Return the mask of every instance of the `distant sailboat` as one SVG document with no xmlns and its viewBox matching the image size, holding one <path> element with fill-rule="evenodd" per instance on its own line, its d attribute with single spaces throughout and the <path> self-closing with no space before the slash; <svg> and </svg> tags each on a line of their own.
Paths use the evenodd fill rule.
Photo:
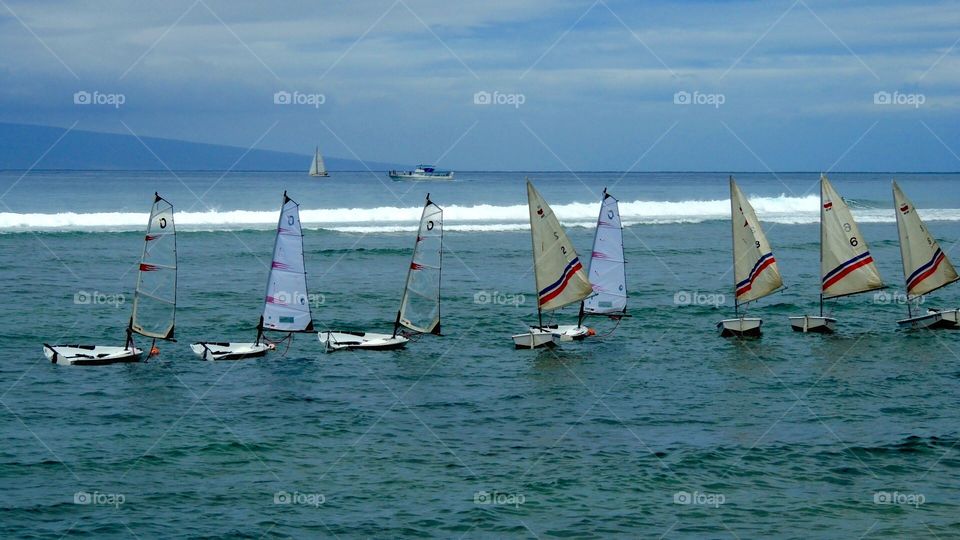
<svg viewBox="0 0 960 540">
<path fill-rule="evenodd" d="M 345 349 L 387 350 L 403 348 L 410 339 L 400 334 L 401 328 L 420 334 L 440 334 L 440 299 L 442 256 L 443 210 L 432 202 L 427 194 L 403 293 L 392 334 L 342 331 L 338 332 L 323 331 L 318 333 L 318 338 L 328 352 Z"/>
<path fill-rule="evenodd" d="M 862 293 L 885 288 L 870 252 L 866 241 L 862 235 L 845 201 L 834 188 L 825 175 L 821 175 L 820 216 L 821 239 L 820 244 L 821 276 L 820 316 L 801 316 L 789 317 L 793 330 L 802 332 L 831 333 L 835 330 L 836 318 L 823 316 L 823 300 Z"/>
<path fill-rule="evenodd" d="M 762 298 L 778 290 L 782 285 L 782 279 L 768 242 L 761 228 L 753 208 L 731 176 L 730 181 L 732 219 L 734 285 L 736 318 L 722 320 L 716 325 L 722 337 L 740 336 L 760 336 L 762 320 L 758 318 L 747 318 L 739 312 L 740 305 Z"/>
<path fill-rule="evenodd" d="M 318 146 L 315 151 L 315 155 L 311 163 L 309 174 L 312 177 L 328 177 L 329 175 L 326 169 L 324 161 Z"/>
<path fill-rule="evenodd" d="M 551 329 L 561 340 L 580 339 L 594 334 L 593 330 L 582 325 L 587 316 L 596 315 L 618 319 L 626 315 L 627 296 L 622 224 L 617 199 L 608 193 L 605 188 L 595 231 L 588 273 L 590 283 L 595 294 L 581 301 L 581 305 L 577 325 L 561 325 Z"/>
<path fill-rule="evenodd" d="M 954 267 L 924 224 L 912 203 L 901 190 L 897 183 L 893 181 L 893 193 L 903 267 L 907 293 L 908 318 L 897 322 L 901 328 L 917 329 L 958 328 L 958 309 L 941 311 L 929 308 L 925 314 L 914 316 L 912 306 L 914 300 L 960 279 Z"/>
<path fill-rule="evenodd" d="M 149 357 L 159 353 L 155 345 L 157 339 L 175 341 L 174 334 L 176 303 L 177 266 L 176 236 L 172 204 L 155 193 L 155 199 L 151 211 L 139 268 L 131 316 L 126 332 L 126 341 L 124 347 L 92 345 L 44 345 L 44 354 L 53 363 L 72 365 L 100 365 L 139 361 L 143 351 L 135 346 L 134 333 L 153 339 Z"/>
<path fill-rule="evenodd" d="M 538 326 L 529 328 L 529 332 L 512 336 L 516 348 L 533 348 L 555 345 L 559 337 L 542 324 L 542 312 L 554 310 L 580 301 L 594 293 L 592 287 L 573 246 L 552 210 L 528 179 L 527 188 L 535 278 L 538 294 Z"/>
<path fill-rule="evenodd" d="M 303 250 L 303 236 L 298 204 L 284 193 L 281 211 L 276 234 L 271 266 L 268 277 L 262 314 L 257 325 L 257 335 L 254 342 L 200 342 L 190 345 L 193 352 L 205 360 L 234 360 L 263 356 L 269 351 L 275 349 L 275 344 L 264 339 L 264 331 L 286 332 L 289 339 L 293 333 L 314 331 L 306 281 Z"/>
</svg>

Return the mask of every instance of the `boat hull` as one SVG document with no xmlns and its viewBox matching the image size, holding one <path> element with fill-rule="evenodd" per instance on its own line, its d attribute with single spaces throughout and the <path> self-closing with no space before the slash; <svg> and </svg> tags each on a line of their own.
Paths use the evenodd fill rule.
<svg viewBox="0 0 960 540">
<path fill-rule="evenodd" d="M 355 349 L 360 350 L 394 350 L 404 348 L 409 341 L 407 337 L 398 335 L 363 332 L 318 332 L 318 340 L 324 344 L 326 352 Z"/>
<path fill-rule="evenodd" d="M 538 328 L 530 328 L 529 332 L 512 336 L 516 349 L 532 349 L 544 347 L 554 347 L 560 339 L 558 335 L 550 331 Z"/>
<path fill-rule="evenodd" d="M 274 344 L 260 343 L 204 342 L 199 342 L 190 345 L 192 351 L 199 357 L 204 360 L 212 361 L 229 360 L 237 360 L 251 358 L 262 357 L 269 351 L 275 348 Z"/>
<path fill-rule="evenodd" d="M 329 174 L 327 173 L 314 173 L 309 175 L 312 177 L 329 177 Z"/>
<path fill-rule="evenodd" d="M 53 363 L 64 365 L 93 366 L 136 362 L 140 362 L 143 350 L 133 347 L 125 347 L 90 345 L 50 345 L 44 344 L 43 349 L 45 357 Z"/>
<path fill-rule="evenodd" d="M 808 316 L 795 316 L 789 317 L 792 329 L 797 332 L 810 333 L 819 333 L 826 334 L 835 332 L 836 323 L 836 319 L 831 317 L 817 316 Z"/>
<path fill-rule="evenodd" d="M 903 329 L 956 329 L 960 328 L 960 323 L 958 323 L 958 310 L 938 311 L 940 310 L 929 309 L 926 314 L 897 321 L 898 326 Z"/>
<path fill-rule="evenodd" d="M 562 341 L 579 341 L 595 334 L 592 329 L 584 326 L 574 325 L 554 325 L 543 328 L 558 337 Z"/>
<path fill-rule="evenodd" d="M 388 174 L 389 178 L 396 181 L 408 180 L 409 181 L 451 181 L 455 178 L 453 173 L 443 175 L 427 174 L 405 173 L 397 173 L 393 174 Z"/>
<path fill-rule="evenodd" d="M 741 317 L 742 318 L 729 319 L 723 320 L 717 323 L 717 328 L 721 337 L 759 337 L 761 333 L 762 319 Z"/>
</svg>

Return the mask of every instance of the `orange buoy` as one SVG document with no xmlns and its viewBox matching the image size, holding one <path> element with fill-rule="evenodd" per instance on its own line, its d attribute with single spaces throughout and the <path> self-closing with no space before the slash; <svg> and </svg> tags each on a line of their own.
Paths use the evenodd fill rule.
<svg viewBox="0 0 960 540">
<path fill-rule="evenodd" d="M 160 350 L 155 344 L 151 346 L 149 353 L 150 358 L 151 357 L 156 356 L 160 354 Z"/>
<path fill-rule="evenodd" d="M 588 335 L 591 336 L 595 336 L 596 334 L 595 330 L 592 328 L 588 328 Z"/>
</svg>

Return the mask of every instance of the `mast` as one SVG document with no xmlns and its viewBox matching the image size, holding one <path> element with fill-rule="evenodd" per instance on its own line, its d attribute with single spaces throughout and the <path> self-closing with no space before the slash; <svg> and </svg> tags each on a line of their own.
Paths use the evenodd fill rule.
<svg viewBox="0 0 960 540">
<path fill-rule="evenodd" d="M 534 256 L 533 261 L 535 281 L 535 293 L 539 293 L 536 283 L 537 268 L 536 245 L 533 228 L 534 224 L 533 213 L 529 211 L 529 219 L 531 231 L 531 252 Z M 539 300 L 539 295 L 538 297 L 537 305 L 538 323 L 538 328 L 542 329 L 543 325 L 542 316 L 542 311 Z M 530 184 L 529 177 L 525 177 L 528 187 Z M 528 194 L 528 205 L 529 203 L 529 192 Z"/>
<path fill-rule="evenodd" d="M 825 212 L 823 200 L 824 182 L 824 173 L 821 173 L 820 178 L 820 227 L 820 240 L 819 259 L 821 269 L 823 264 L 823 259 L 824 237 L 825 232 L 824 225 L 824 214 Z M 821 283 L 819 298 L 820 316 L 823 317 L 823 288 Z"/>
<path fill-rule="evenodd" d="M 736 223 L 734 206 L 736 203 L 734 195 L 734 179 L 732 175 L 729 175 L 731 210 L 731 250 L 733 261 L 733 271 L 732 271 L 734 286 L 734 290 L 735 316 L 739 317 L 739 301 L 736 293 L 737 287 L 736 262 L 736 239 L 735 235 L 736 229 Z"/>
</svg>

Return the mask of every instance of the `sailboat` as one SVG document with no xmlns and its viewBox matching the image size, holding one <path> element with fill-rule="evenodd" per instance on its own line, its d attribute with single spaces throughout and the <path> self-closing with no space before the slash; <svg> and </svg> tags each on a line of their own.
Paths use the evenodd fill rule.
<svg viewBox="0 0 960 540">
<path fill-rule="evenodd" d="M 845 201 L 834 188 L 825 175 L 820 176 L 820 226 L 821 238 L 820 247 L 821 277 L 820 316 L 800 316 L 788 317 L 794 331 L 821 333 L 832 333 L 835 329 L 837 319 L 823 315 L 824 300 L 862 293 L 885 288 L 866 242 Z"/>
<path fill-rule="evenodd" d="M 43 345 L 44 355 L 53 363 L 71 365 L 100 365 L 141 361 L 143 350 L 137 348 L 132 334 L 136 334 L 153 339 L 149 356 L 159 354 L 156 344 L 157 339 L 175 341 L 174 334 L 176 303 L 177 267 L 176 237 L 172 205 L 156 193 L 150 215 L 138 272 L 131 317 L 126 330 L 126 341 L 124 346 L 81 345 Z"/>
<path fill-rule="evenodd" d="M 622 224 L 617 200 L 604 189 L 601 205 L 596 227 L 588 273 L 590 283 L 595 294 L 581 301 L 577 325 L 562 325 L 550 328 L 554 334 L 559 336 L 561 341 L 582 339 L 594 334 L 594 330 L 582 325 L 586 317 L 593 315 L 604 316 L 616 319 L 626 316 L 627 297 Z"/>
<path fill-rule="evenodd" d="M 582 300 L 593 294 L 593 289 L 573 246 L 552 210 L 528 179 L 526 184 L 527 188 L 535 278 L 538 295 L 538 326 L 529 328 L 528 332 L 512 336 L 516 348 L 532 349 L 538 347 L 555 345 L 559 337 L 550 328 L 543 325 L 542 316 L 543 311 L 551 311 Z"/>
<path fill-rule="evenodd" d="M 761 334 L 762 319 L 753 317 L 746 317 L 740 313 L 740 305 L 757 300 L 775 292 L 782 286 L 781 275 L 769 244 L 761 228 L 753 208 L 732 177 L 729 178 L 731 197 L 735 306 L 736 318 L 723 320 L 718 323 L 717 327 L 722 337 L 755 337 Z"/>
<path fill-rule="evenodd" d="M 960 279 L 954 267 L 924 224 L 912 203 L 894 180 L 893 192 L 903 267 L 907 293 L 908 318 L 897 321 L 900 328 L 917 329 L 958 328 L 958 309 L 944 310 L 928 309 L 926 313 L 914 316 L 912 302 L 918 298 L 952 283 Z"/>
<path fill-rule="evenodd" d="M 275 349 L 275 343 L 265 338 L 264 331 L 286 332 L 286 339 L 291 339 L 294 333 L 314 331 L 312 315 L 308 298 L 303 251 L 303 236 L 298 204 L 288 196 L 285 190 L 276 233 L 271 266 L 267 281 L 262 314 L 256 328 L 257 332 L 255 342 L 198 342 L 191 345 L 193 352 L 203 360 L 235 360 L 263 356 L 269 351 Z"/>
<path fill-rule="evenodd" d="M 325 167 L 324 161 L 318 146 L 315 151 L 315 154 L 310 166 L 309 175 L 312 177 L 328 177 L 329 175 Z"/>
<path fill-rule="evenodd" d="M 324 344 L 327 352 L 346 349 L 387 350 L 403 348 L 410 339 L 401 333 L 401 329 L 418 334 L 440 334 L 440 295 L 442 258 L 443 210 L 431 201 L 427 194 L 418 229 L 413 253 L 407 273 L 407 277 L 392 334 L 355 331 L 325 331 L 317 333 L 319 341 Z"/>
</svg>

